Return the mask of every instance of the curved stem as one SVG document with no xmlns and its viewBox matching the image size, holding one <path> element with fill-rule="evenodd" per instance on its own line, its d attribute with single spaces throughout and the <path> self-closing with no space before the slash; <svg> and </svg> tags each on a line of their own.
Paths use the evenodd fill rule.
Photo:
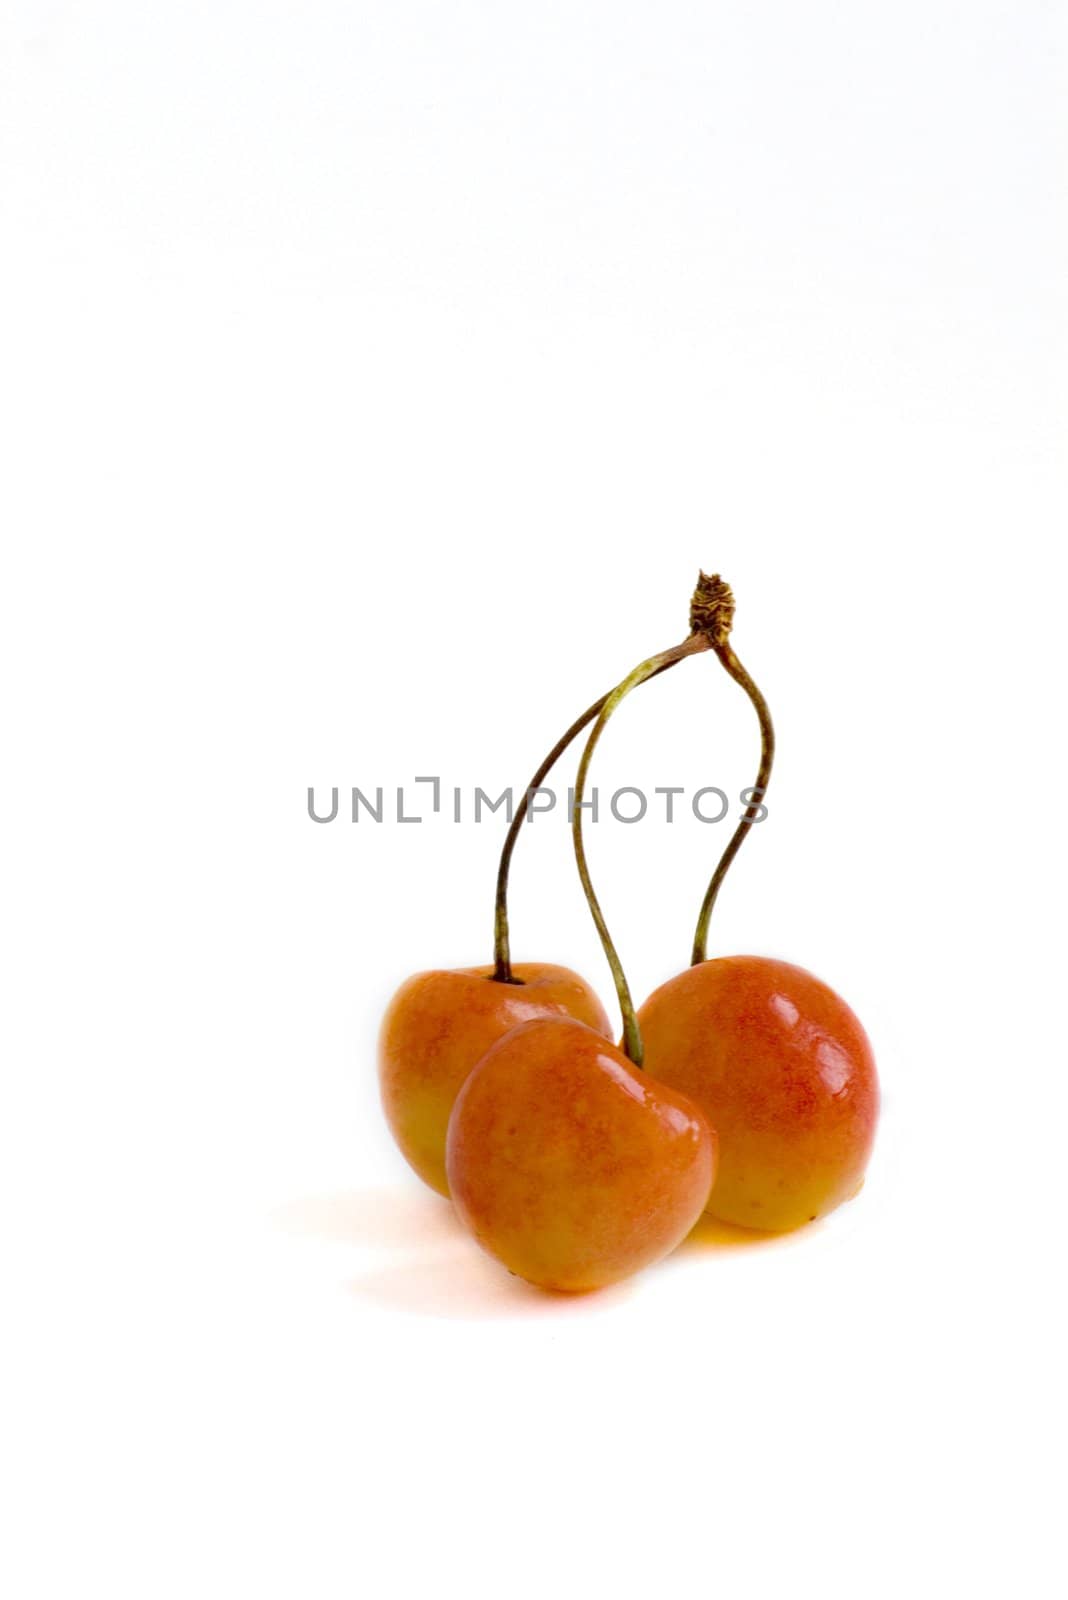
<svg viewBox="0 0 1068 1600">
<path fill-rule="evenodd" d="M 761 759 L 756 781 L 751 791 L 753 798 L 719 860 L 705 895 L 698 918 L 690 965 L 697 965 L 707 959 L 707 941 L 710 918 L 721 885 L 756 817 L 767 789 L 774 757 L 774 732 L 769 709 L 762 694 L 739 660 L 728 642 L 714 644 L 715 652 L 727 672 L 746 692 L 758 715 L 761 734 Z"/>
<path fill-rule="evenodd" d="M 601 711 L 610 696 L 604 695 L 592 704 L 569 728 L 556 743 L 533 775 L 519 802 L 509 827 L 501 853 L 496 883 L 494 929 L 494 981 L 520 985 L 522 980 L 515 978 L 512 971 L 507 903 L 509 876 L 512 857 L 528 812 L 531 793 L 539 788 L 556 762 L 577 736 Z M 651 677 L 677 663 L 673 660 L 657 668 Z"/>
<path fill-rule="evenodd" d="M 574 739 L 600 711 L 607 698 L 607 694 L 595 702 L 575 721 L 556 743 L 536 771 L 521 798 L 511 821 L 500 858 L 496 885 L 494 931 L 494 981 L 516 984 L 523 982 L 513 976 L 511 965 L 507 897 L 509 875 L 512 856 L 528 811 L 530 794 L 539 787 L 555 763 Z"/>
<path fill-rule="evenodd" d="M 622 1015 L 625 1053 L 635 1066 L 642 1067 L 643 1048 L 628 983 L 591 881 L 585 851 L 582 828 L 583 801 L 587 776 L 593 753 L 605 726 L 617 707 L 632 689 L 688 656 L 712 648 L 712 640 L 705 633 L 693 633 L 682 643 L 640 664 L 605 698 L 582 754 L 576 779 L 572 817 L 573 844 L 580 880 L 612 974 Z"/>
</svg>

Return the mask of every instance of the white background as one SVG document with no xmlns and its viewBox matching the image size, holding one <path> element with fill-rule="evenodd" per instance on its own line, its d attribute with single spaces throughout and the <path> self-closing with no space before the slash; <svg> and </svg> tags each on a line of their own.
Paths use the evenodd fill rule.
<svg viewBox="0 0 1068 1600">
<path fill-rule="evenodd" d="M 713 1593 L 735 1596 L 1062 1593 L 1065 1089 L 1063 817 L 1066 29 L 1064 7 L 1035 0 L 534 4 L 371 0 L 157 5 L 28 0 L 2 5 L 3 274 L 4 1102 L 6 1592 L 12 1596 L 372 1597 Z M 541 1298 L 485 1259 L 394 1153 L 377 1112 L 373 1040 L 384 1000 L 411 969 L 488 960 L 498 822 L 314 826 L 306 786 L 521 785 L 560 728 L 640 658 L 680 638 L 697 566 L 724 572 L 738 596 L 735 644 L 771 700 L 781 741 L 767 824 L 750 841 L 720 902 L 712 949 L 785 955 L 838 986 L 872 1033 L 886 1090 L 882 1131 L 864 1195 L 825 1223 L 781 1243 L 692 1247 L 620 1290 L 576 1301 Z M 744 785 L 756 770 L 756 727 L 742 695 L 704 658 L 634 696 L 604 738 L 597 783 Z M 704 881 L 727 833 L 690 821 L 591 830 L 590 858 L 638 998 L 684 964 Z M 611 993 L 556 817 L 526 838 L 513 883 L 515 954 L 573 964 Z"/>
</svg>

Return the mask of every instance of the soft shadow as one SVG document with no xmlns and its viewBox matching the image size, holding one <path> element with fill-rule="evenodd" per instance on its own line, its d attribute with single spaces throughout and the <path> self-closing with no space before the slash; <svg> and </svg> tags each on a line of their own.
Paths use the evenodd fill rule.
<svg viewBox="0 0 1068 1600">
<path fill-rule="evenodd" d="M 748 1229 L 721 1221 L 705 1212 L 679 1248 L 680 1252 L 696 1250 L 703 1251 L 723 1251 L 781 1246 L 797 1240 L 801 1235 L 809 1233 L 821 1224 L 810 1224 L 791 1233 L 772 1233 Z"/>
<path fill-rule="evenodd" d="M 568 1294 L 540 1289 L 511 1274 L 481 1251 L 472 1239 L 465 1238 L 457 1251 L 424 1256 L 363 1275 L 349 1283 L 351 1292 L 380 1306 L 415 1315 L 467 1320 L 506 1316 L 560 1316 L 610 1310 L 630 1294 L 630 1282 L 586 1294 Z"/>
<path fill-rule="evenodd" d="M 350 1293 L 384 1308 L 415 1315 L 463 1319 L 517 1315 L 561 1315 L 611 1309 L 630 1293 L 629 1282 L 590 1294 L 564 1294 L 538 1289 L 513 1275 L 485 1254 L 462 1226 L 449 1201 L 425 1188 L 381 1188 L 307 1196 L 292 1200 L 273 1213 L 274 1223 L 283 1231 L 299 1237 L 387 1252 L 404 1252 L 404 1258 L 365 1272 L 347 1284 Z"/>
<path fill-rule="evenodd" d="M 283 1231 L 308 1238 L 379 1248 L 416 1248 L 438 1240 L 455 1239 L 463 1232 L 450 1202 L 425 1187 L 407 1189 L 382 1187 L 373 1189 L 327 1193 L 294 1199 L 273 1213 L 273 1220 Z"/>
</svg>

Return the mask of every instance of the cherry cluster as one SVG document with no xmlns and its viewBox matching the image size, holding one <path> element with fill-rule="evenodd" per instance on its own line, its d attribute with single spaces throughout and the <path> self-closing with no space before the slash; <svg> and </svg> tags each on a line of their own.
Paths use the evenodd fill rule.
<svg viewBox="0 0 1068 1600">
<path fill-rule="evenodd" d="M 771 773 L 775 739 L 766 702 L 730 645 L 735 602 L 726 582 L 702 573 L 691 603 L 689 635 L 679 644 L 644 661 L 568 729 L 535 773 L 511 822 L 498 871 L 493 965 L 418 973 L 404 983 L 387 1008 L 380 1035 L 379 1072 L 385 1113 L 397 1144 L 419 1177 L 447 1197 L 478 1242 L 512 1272 L 547 1289 L 584 1292 L 621 1280 L 673 1251 L 704 1213 L 740 1227 L 771 1232 L 792 1230 L 829 1212 L 859 1191 L 874 1138 L 880 1094 L 871 1047 L 857 1017 L 831 988 L 803 968 L 761 955 L 706 957 L 711 913 L 725 874 L 758 815 Z M 583 840 L 583 798 L 591 760 L 607 720 L 631 690 L 689 657 L 711 651 L 748 696 L 761 724 L 761 762 L 749 805 L 719 861 L 700 910 L 690 966 L 657 989 L 637 1011 L 590 878 Z M 611 969 L 624 1023 L 620 1046 L 596 993 L 578 974 L 562 966 L 511 962 L 507 908 L 508 870 L 529 800 L 564 750 L 592 722 L 576 778 L 572 828 L 577 869 Z"/>
</svg>

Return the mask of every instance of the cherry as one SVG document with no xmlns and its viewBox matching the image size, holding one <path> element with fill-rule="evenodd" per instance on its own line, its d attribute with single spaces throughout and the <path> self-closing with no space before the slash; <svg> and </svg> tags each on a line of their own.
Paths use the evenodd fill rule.
<svg viewBox="0 0 1068 1600">
<path fill-rule="evenodd" d="M 723 1221 L 769 1231 L 789 1230 L 825 1214 L 858 1192 L 872 1147 L 879 1106 L 878 1080 L 871 1047 L 857 1017 L 832 989 L 802 968 L 757 955 L 706 960 L 709 918 L 725 874 L 748 832 L 770 778 L 775 741 L 767 704 L 728 643 L 734 603 L 727 586 L 701 575 L 694 609 L 708 626 L 709 614 L 718 611 L 719 623 L 713 648 L 729 674 L 744 688 L 758 713 L 761 730 L 761 761 L 753 800 L 717 866 L 700 911 L 690 968 L 661 986 L 637 1012 L 648 1070 L 664 1083 L 692 1097 L 716 1129 L 720 1140 L 719 1170 L 707 1209 Z"/>
<path fill-rule="evenodd" d="M 512 1271 L 545 1288 L 583 1291 L 608 1285 L 661 1258 L 681 1242 L 705 1208 L 716 1165 L 716 1137 L 695 1102 L 641 1072 L 642 1046 L 627 981 L 590 880 L 583 839 L 583 797 L 591 757 L 607 720 L 630 689 L 688 655 L 710 648 L 710 637 L 697 630 L 682 644 L 641 664 L 604 701 L 578 767 L 572 820 L 575 855 L 583 887 L 612 971 L 624 1021 L 624 1051 L 579 1022 L 560 1019 L 534 1020 L 498 1041 L 469 1074 L 456 1100 L 447 1135 L 447 1176 L 456 1211 L 485 1249 Z"/>
<path fill-rule="evenodd" d="M 872 1048 L 857 1017 L 832 989 L 801 967 L 758 956 L 735 956 L 706 961 L 679 974 L 656 990 L 638 1011 L 648 1072 L 697 1103 L 717 1129 L 720 1145 L 718 1176 L 707 1209 L 720 1220 L 764 1231 L 787 1231 L 827 1213 L 859 1191 L 873 1143 L 880 1100 Z"/>
<path fill-rule="evenodd" d="M 639 1071 L 614 1045 L 577 1021 L 543 1018 L 520 1027 L 496 1043 L 468 1077 L 458 1097 L 448 1130 L 447 1169 L 454 1206 L 479 1243 L 514 1273 L 541 1287 L 571 1291 L 595 1289 L 618 1281 L 669 1253 L 686 1236 L 704 1210 L 715 1169 L 715 1139 L 702 1113 L 689 1100 Z"/>
<path fill-rule="evenodd" d="M 494 965 L 425 971 L 406 980 L 391 1000 L 381 1025 L 378 1053 L 380 1089 L 386 1118 L 399 1149 L 417 1174 L 430 1186 L 447 1197 L 449 1190 L 444 1158 L 447 1123 L 457 1094 L 470 1070 L 495 1041 L 516 1026 L 540 1016 L 571 1016 L 610 1039 L 612 1026 L 592 987 L 571 969 L 542 963 L 511 964 L 507 896 L 511 860 L 527 814 L 530 797 L 574 738 L 602 711 L 608 696 L 602 696 L 572 724 L 542 762 L 516 807 L 502 850 L 497 878 L 494 926 Z"/>
<path fill-rule="evenodd" d="M 590 986 L 574 972 L 564 967 L 530 963 L 514 966 L 511 981 L 495 981 L 493 966 L 423 972 L 408 979 L 393 997 L 382 1023 L 379 1048 L 380 1086 L 385 1113 L 396 1142 L 415 1172 L 442 1195 L 449 1195 L 445 1158 L 446 1132 L 454 1101 L 471 1069 L 496 1041 L 515 1027 L 552 1014 L 576 1018 L 605 1040 L 613 1031 L 602 1004 Z"/>
</svg>

